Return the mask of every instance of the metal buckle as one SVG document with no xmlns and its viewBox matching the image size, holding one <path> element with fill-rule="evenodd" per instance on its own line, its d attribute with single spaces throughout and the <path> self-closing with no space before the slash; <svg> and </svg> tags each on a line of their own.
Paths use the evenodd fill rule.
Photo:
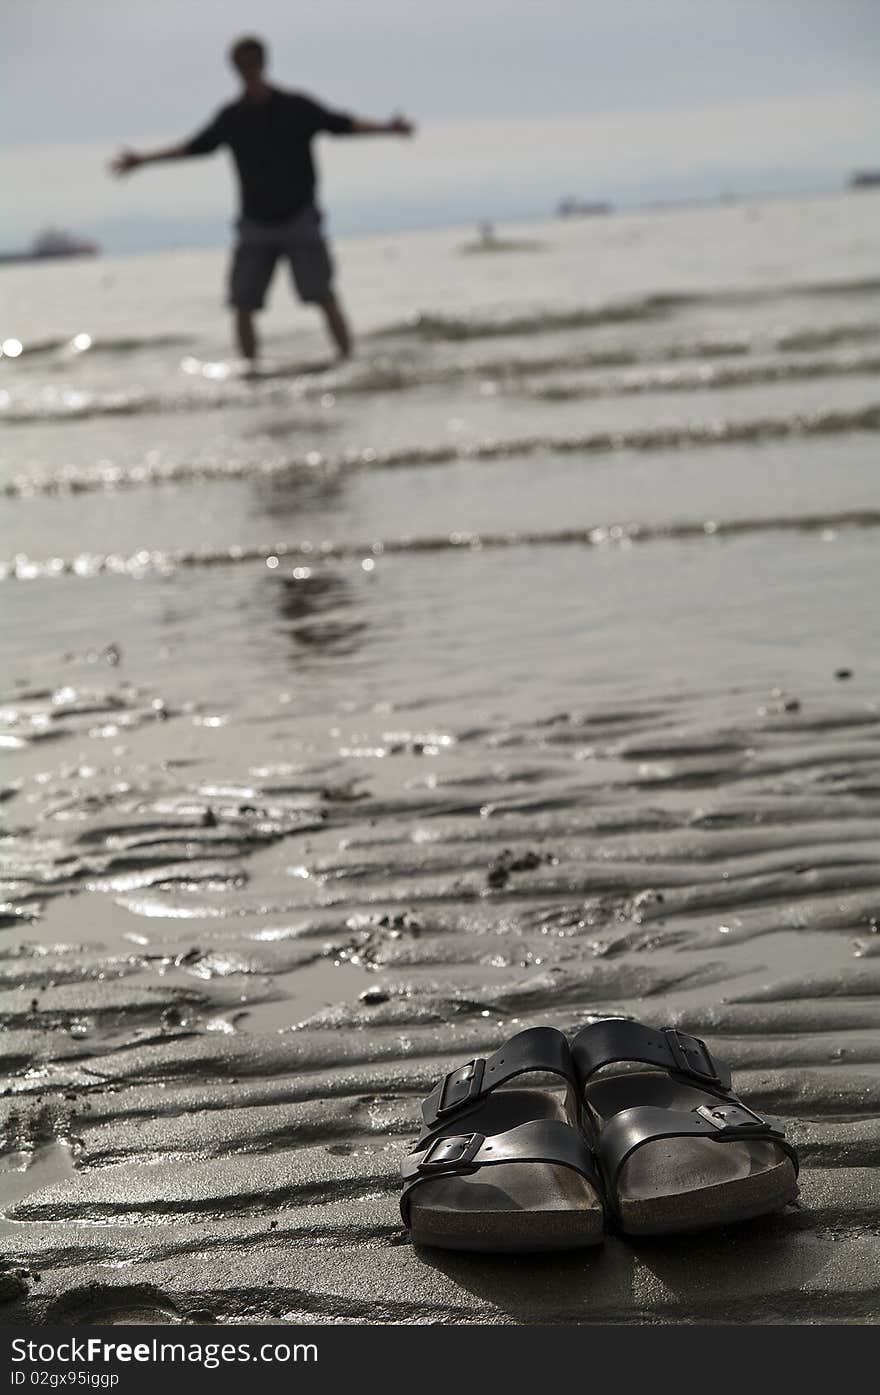
<svg viewBox="0 0 880 1395">
<path fill-rule="evenodd" d="M 702 1040 L 677 1031 L 673 1029 L 665 1029 L 664 1033 L 677 1071 L 718 1086 L 723 1084 L 718 1074 L 712 1057 L 706 1045 Z M 693 1062 L 692 1055 L 702 1058 L 705 1068 Z"/>
<path fill-rule="evenodd" d="M 768 1122 L 740 1103 L 730 1103 L 720 1102 L 716 1105 L 706 1105 L 698 1107 L 695 1112 L 719 1131 L 734 1130 L 768 1129 L 773 1127 Z"/>
<path fill-rule="evenodd" d="M 482 1134 L 472 1133 L 466 1135 L 442 1137 L 438 1138 L 429 1146 L 417 1167 L 417 1172 L 438 1172 L 446 1170 L 456 1170 L 472 1162 L 485 1140 Z"/>
<path fill-rule="evenodd" d="M 456 1111 L 480 1094 L 486 1061 L 481 1058 L 476 1058 L 456 1070 L 447 1074 L 442 1082 L 438 1101 L 435 1111 L 437 1117 Z M 444 1103 L 448 1092 L 466 1083 L 467 1088 L 465 1093 L 448 1104 Z"/>
</svg>

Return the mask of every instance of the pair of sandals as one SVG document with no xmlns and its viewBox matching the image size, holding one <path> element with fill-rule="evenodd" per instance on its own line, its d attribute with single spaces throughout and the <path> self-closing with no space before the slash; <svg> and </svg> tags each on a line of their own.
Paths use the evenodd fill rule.
<svg viewBox="0 0 880 1395">
<path fill-rule="evenodd" d="M 474 1251 L 521 1252 L 569 1249 L 602 1243 L 607 1213 L 625 1235 L 642 1236 L 687 1232 L 757 1217 L 785 1206 L 797 1196 L 798 1157 L 778 1122 L 758 1117 L 732 1091 L 730 1069 L 698 1039 L 671 1028 L 655 1029 L 632 1020 L 610 1019 L 585 1026 L 571 1042 L 555 1028 L 538 1027 L 519 1032 L 487 1059 L 476 1059 L 444 1076 L 423 1103 L 423 1133 L 404 1161 L 401 1211 L 415 1244 Z M 527 1074 L 556 1077 L 548 1087 L 498 1089 Z"/>
</svg>

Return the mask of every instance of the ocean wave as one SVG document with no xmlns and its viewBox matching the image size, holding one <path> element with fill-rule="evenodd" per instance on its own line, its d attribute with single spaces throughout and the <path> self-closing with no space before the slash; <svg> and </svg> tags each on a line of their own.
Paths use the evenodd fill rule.
<svg viewBox="0 0 880 1395">
<path fill-rule="evenodd" d="M 452 341 L 511 335 L 533 335 L 659 318 L 691 306 L 764 303 L 775 299 L 870 295 L 880 293 L 880 277 L 771 286 L 737 287 L 695 292 L 661 291 L 571 308 L 538 307 L 527 312 L 503 312 L 465 315 L 428 310 L 414 310 L 405 319 L 372 330 L 366 337 L 373 339 L 415 337 L 427 340 Z M 6 361 L 5 366 L 36 357 L 76 360 L 85 356 L 120 356 L 145 351 L 179 348 L 196 343 L 195 336 L 172 329 L 154 334 L 101 336 L 84 331 L 21 341 L 17 354 Z M 835 327 L 791 332 L 792 347 L 822 347 L 837 342 Z M 874 337 L 880 329 L 877 325 L 841 326 L 844 337 Z"/>
<path fill-rule="evenodd" d="M 632 298 L 608 301 L 571 309 L 539 307 L 528 313 L 452 314 L 428 310 L 415 310 L 404 319 L 372 331 L 371 338 L 413 337 L 425 340 L 459 340 L 510 335 L 521 336 L 593 327 L 621 322 L 649 320 L 666 316 L 679 309 L 701 306 L 763 303 L 779 299 L 865 295 L 880 293 L 880 278 L 864 278 L 858 280 L 717 289 L 703 292 L 655 292 Z"/>
<path fill-rule="evenodd" d="M 834 347 L 839 345 L 869 341 L 880 337 L 880 322 L 854 323 L 846 322 L 842 323 L 813 327 L 809 326 L 792 329 L 785 329 L 777 331 L 774 337 L 776 346 L 781 352 L 800 351 Z"/>
<path fill-rule="evenodd" d="M 790 288 L 791 292 L 805 296 L 830 296 L 839 295 L 843 296 L 880 293 L 880 277 L 875 276 L 845 280 L 832 280 L 814 283 L 801 283 Z"/>
<path fill-rule="evenodd" d="M 16 391 L 0 388 L 0 423 L 17 424 L 50 424 L 97 418 L 150 415 L 173 415 L 235 407 L 262 407 L 299 400 L 305 395 L 300 376 L 280 380 L 236 378 L 215 383 L 206 382 L 193 389 L 151 392 L 138 388 L 125 388 L 114 391 L 102 391 L 52 384 Z M 324 422 L 314 416 L 300 424 L 306 429 L 320 429 Z"/>
<path fill-rule="evenodd" d="M 134 336 L 95 337 L 83 331 L 70 336 L 57 336 L 41 339 L 19 341 L 22 345 L 15 359 L 54 355 L 68 355 L 77 359 L 84 354 L 95 355 L 122 355 L 144 350 L 178 348 L 194 342 L 194 336 L 173 332 L 161 333 L 154 335 Z"/>
<path fill-rule="evenodd" d="M 414 337 L 425 340 L 453 341 L 489 337 L 535 335 L 660 317 L 675 309 L 688 303 L 691 297 L 687 295 L 657 293 L 629 300 L 611 301 L 593 306 L 564 309 L 541 308 L 529 313 L 497 314 L 484 316 L 452 314 L 427 311 L 414 311 L 403 320 L 372 331 L 370 338 Z"/>
<path fill-rule="evenodd" d="M 707 363 L 692 367 L 656 367 L 633 371 L 603 381 L 550 383 L 531 390 L 531 396 L 550 401 L 573 400 L 656 392 L 713 390 L 857 375 L 872 375 L 880 371 L 880 353 L 862 355 L 852 354 L 830 358 L 763 360 L 730 364 Z"/>
<path fill-rule="evenodd" d="M 731 370 L 730 383 L 747 383 L 876 371 L 878 357 L 816 360 L 815 369 L 786 363 L 787 354 L 880 340 L 880 324 L 843 324 L 824 328 L 782 329 L 763 339 L 745 330 L 703 334 L 640 347 L 618 344 L 587 348 L 566 346 L 564 352 L 486 356 L 469 353 L 455 362 L 414 362 L 412 356 L 371 356 L 341 368 L 328 364 L 277 363 L 250 377 L 241 373 L 235 363 L 185 359 L 181 365 L 190 381 L 184 386 L 149 391 L 139 386 L 105 390 L 71 385 L 64 382 L 25 382 L 0 389 L 0 423 L 20 425 L 62 423 L 100 418 L 175 415 L 228 408 L 262 408 L 314 399 L 328 406 L 340 397 L 415 390 L 476 380 L 502 384 L 562 370 L 587 371 L 654 367 L 663 389 L 665 366 L 674 361 L 739 359 L 773 349 L 785 356 L 781 363 L 762 358 L 766 368 Z M 726 386 L 727 380 L 722 369 L 712 376 L 712 386 Z M 615 389 L 603 386 L 588 395 L 610 395 Z M 693 386 L 703 386 L 694 368 Z M 631 390 L 624 381 L 621 392 Z M 682 387 L 691 385 L 685 376 Z"/>
<path fill-rule="evenodd" d="M 198 363 L 198 369 L 181 365 L 195 385 L 151 392 L 138 387 L 104 391 L 51 382 L 0 389 L 0 424 L 45 424 L 110 417 L 149 415 L 174 415 L 233 407 L 264 407 L 317 398 L 329 400 L 340 395 L 362 395 L 443 385 L 477 377 L 513 377 L 565 368 L 599 369 L 635 365 L 648 359 L 713 358 L 750 352 L 748 335 L 703 336 L 666 346 L 651 356 L 622 346 L 552 355 L 476 360 L 447 364 L 416 364 L 385 358 L 339 368 L 279 364 L 247 377 L 229 363 Z"/>
<path fill-rule="evenodd" d="M 0 565 L 0 581 L 50 579 L 72 576 L 86 578 L 107 574 L 139 577 L 150 574 L 169 574 L 184 568 L 206 568 L 263 562 L 279 575 L 283 563 L 296 563 L 303 580 L 311 576 L 311 567 L 326 561 L 360 560 L 371 571 L 378 558 L 403 554 L 468 551 L 522 547 L 577 545 L 594 547 L 668 540 L 713 539 L 768 532 L 825 533 L 830 535 L 840 528 L 875 528 L 880 526 L 880 509 L 858 509 L 832 513 L 775 516 L 721 520 L 688 520 L 655 524 L 632 522 L 549 530 L 512 530 L 498 533 L 456 532 L 444 534 L 344 542 L 325 540 L 278 541 L 261 545 L 236 545 L 213 551 L 169 551 L 142 549 L 128 555 L 84 553 L 72 558 L 54 557 L 43 561 L 21 554 Z"/>
<path fill-rule="evenodd" d="M 91 467 L 73 466 L 51 475 L 18 475 L 0 486 L 0 497 L 7 498 L 125 488 L 145 485 L 276 476 L 294 472 L 433 467 L 465 461 L 478 462 L 557 454 L 592 456 L 623 451 L 648 452 L 740 443 L 754 444 L 781 439 L 880 431 L 880 402 L 855 408 L 753 418 L 674 423 L 627 430 L 604 430 L 567 436 L 538 435 L 387 449 L 353 448 L 334 455 L 315 450 L 294 456 L 258 461 L 212 459 L 200 462 L 148 460 L 135 466 L 103 464 Z"/>
<path fill-rule="evenodd" d="M 335 394 L 377 392 L 437 385 L 472 377 L 513 379 L 564 370 L 589 370 L 661 365 L 671 361 L 738 358 L 768 349 L 784 353 L 839 347 L 880 339 L 880 322 L 852 324 L 843 323 L 822 328 L 778 329 L 762 345 L 762 338 L 747 329 L 709 333 L 643 346 L 614 344 L 593 348 L 566 345 L 565 350 L 540 354 L 510 354 L 500 357 L 470 355 L 462 361 L 436 365 L 389 358 L 364 362 L 306 386 L 309 391 L 322 392 L 330 388 Z"/>
</svg>

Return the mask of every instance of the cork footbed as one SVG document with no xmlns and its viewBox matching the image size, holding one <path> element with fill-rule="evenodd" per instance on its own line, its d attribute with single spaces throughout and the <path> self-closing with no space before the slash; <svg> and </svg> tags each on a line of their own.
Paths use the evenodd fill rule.
<svg viewBox="0 0 880 1395">
<path fill-rule="evenodd" d="M 413 1192 L 408 1216 L 413 1243 L 451 1249 L 505 1252 L 525 1252 L 576 1248 L 599 1243 L 603 1240 L 603 1209 L 601 1200 L 587 1179 L 571 1169 L 559 1165 L 525 1162 L 481 1168 L 477 1173 L 435 1178 L 420 1184 Z M 549 1090 L 507 1088 L 495 1091 L 474 1110 L 457 1118 L 449 1134 L 475 1131 L 490 1136 L 535 1119 L 558 1118 L 577 1126 L 577 1102 Z"/>
<path fill-rule="evenodd" d="M 795 1169 L 788 1155 L 771 1141 L 723 1141 L 697 1137 L 664 1139 L 642 1145 L 623 1164 L 612 1200 L 622 1231 L 631 1235 L 657 1235 L 698 1230 L 756 1217 L 779 1209 L 794 1199 L 798 1191 Z M 600 1076 L 585 1088 L 588 1117 L 597 1131 L 612 1115 L 643 1104 L 689 1112 L 701 1104 L 717 1104 L 715 1097 L 657 1071 L 624 1071 L 612 1076 Z"/>
</svg>

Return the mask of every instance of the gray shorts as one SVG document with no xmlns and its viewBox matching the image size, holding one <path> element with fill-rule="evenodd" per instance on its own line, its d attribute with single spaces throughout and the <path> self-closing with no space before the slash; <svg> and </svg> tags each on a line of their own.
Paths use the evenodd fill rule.
<svg viewBox="0 0 880 1395">
<path fill-rule="evenodd" d="M 259 223 L 242 219 L 238 226 L 238 240 L 234 249 L 229 280 L 229 302 L 232 307 L 249 310 L 260 310 L 280 256 L 289 261 L 296 291 L 302 302 L 321 302 L 331 293 L 333 269 L 328 247 L 323 235 L 321 212 L 313 205 L 308 205 L 289 220 L 277 223 Z"/>
</svg>

